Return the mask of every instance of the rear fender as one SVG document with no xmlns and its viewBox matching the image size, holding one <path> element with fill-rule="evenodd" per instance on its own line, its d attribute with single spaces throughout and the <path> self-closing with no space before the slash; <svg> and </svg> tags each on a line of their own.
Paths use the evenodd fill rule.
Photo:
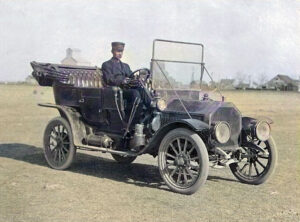
<svg viewBox="0 0 300 222">
<path fill-rule="evenodd" d="M 82 141 L 86 136 L 86 128 L 84 123 L 80 120 L 81 118 L 81 116 L 79 112 L 78 112 L 74 109 L 73 108 L 60 105 L 52 104 L 48 103 L 44 103 L 42 104 L 38 104 L 38 105 L 43 107 L 54 108 L 58 110 L 61 116 L 67 120 L 71 126 L 74 144 L 76 146 L 82 146 Z"/>
<path fill-rule="evenodd" d="M 147 152 L 155 156 L 157 155 L 159 146 L 162 140 L 167 133 L 172 130 L 176 128 L 186 128 L 191 130 L 195 132 L 201 136 L 202 132 L 207 132 L 209 129 L 209 125 L 206 123 L 202 121 L 195 119 L 183 119 L 179 120 L 173 121 L 161 127 L 153 136 L 147 146 L 149 146 L 148 147 L 145 152 Z"/>
</svg>

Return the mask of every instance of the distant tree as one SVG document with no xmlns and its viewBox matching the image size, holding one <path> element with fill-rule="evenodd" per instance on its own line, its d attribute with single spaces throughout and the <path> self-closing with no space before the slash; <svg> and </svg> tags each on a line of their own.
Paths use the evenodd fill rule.
<svg viewBox="0 0 300 222">
<path fill-rule="evenodd" d="M 235 75 L 235 79 L 234 77 L 236 83 L 238 83 L 236 84 L 244 83 L 245 77 L 246 77 L 245 74 L 240 71 L 238 71 Z"/>
<path fill-rule="evenodd" d="M 264 85 L 267 81 L 267 75 L 264 73 L 260 73 L 258 77 L 258 84 L 260 85 Z"/>
</svg>

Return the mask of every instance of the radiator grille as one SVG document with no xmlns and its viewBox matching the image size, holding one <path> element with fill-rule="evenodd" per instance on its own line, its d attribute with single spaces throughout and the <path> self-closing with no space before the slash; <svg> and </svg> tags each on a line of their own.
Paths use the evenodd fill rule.
<svg viewBox="0 0 300 222">
<path fill-rule="evenodd" d="M 217 111 L 212 114 L 210 120 L 210 126 L 214 123 L 221 121 L 225 121 L 230 125 L 231 129 L 231 136 L 229 140 L 226 144 L 220 144 L 220 146 L 228 146 L 237 145 L 238 143 L 239 136 L 241 131 L 241 116 L 238 110 L 233 107 L 220 107 Z"/>
</svg>

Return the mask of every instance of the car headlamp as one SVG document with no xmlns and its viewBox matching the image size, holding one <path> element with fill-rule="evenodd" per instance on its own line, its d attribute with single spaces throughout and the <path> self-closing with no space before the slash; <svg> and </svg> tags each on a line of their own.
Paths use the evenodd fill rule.
<svg viewBox="0 0 300 222">
<path fill-rule="evenodd" d="M 160 111 L 164 111 L 162 110 L 166 109 L 167 105 L 166 101 L 163 99 L 158 99 L 157 102 L 157 107 Z"/>
<path fill-rule="evenodd" d="M 217 123 L 216 124 L 214 128 L 214 136 L 217 141 L 222 144 L 227 143 L 230 138 L 231 134 L 231 130 L 230 125 L 226 122 L 222 121 Z"/>
<path fill-rule="evenodd" d="M 261 141 L 265 141 L 269 139 L 271 130 L 269 123 L 263 120 L 258 122 L 257 122 L 254 129 L 255 137 Z"/>
</svg>

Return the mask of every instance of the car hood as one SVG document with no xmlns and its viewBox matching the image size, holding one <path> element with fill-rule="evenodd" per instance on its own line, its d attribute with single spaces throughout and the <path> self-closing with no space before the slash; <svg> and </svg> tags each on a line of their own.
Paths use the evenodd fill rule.
<svg viewBox="0 0 300 222">
<path fill-rule="evenodd" d="M 209 100 L 200 101 L 196 100 L 191 100 L 189 101 L 182 101 L 182 102 L 190 114 L 210 115 L 208 114 L 213 113 L 221 107 L 232 107 L 236 109 L 237 111 L 237 109 L 232 103 L 228 102 L 217 101 Z M 185 111 L 181 103 L 178 99 L 176 99 L 168 103 L 166 109 L 163 111 L 168 112 L 185 112 Z"/>
</svg>

